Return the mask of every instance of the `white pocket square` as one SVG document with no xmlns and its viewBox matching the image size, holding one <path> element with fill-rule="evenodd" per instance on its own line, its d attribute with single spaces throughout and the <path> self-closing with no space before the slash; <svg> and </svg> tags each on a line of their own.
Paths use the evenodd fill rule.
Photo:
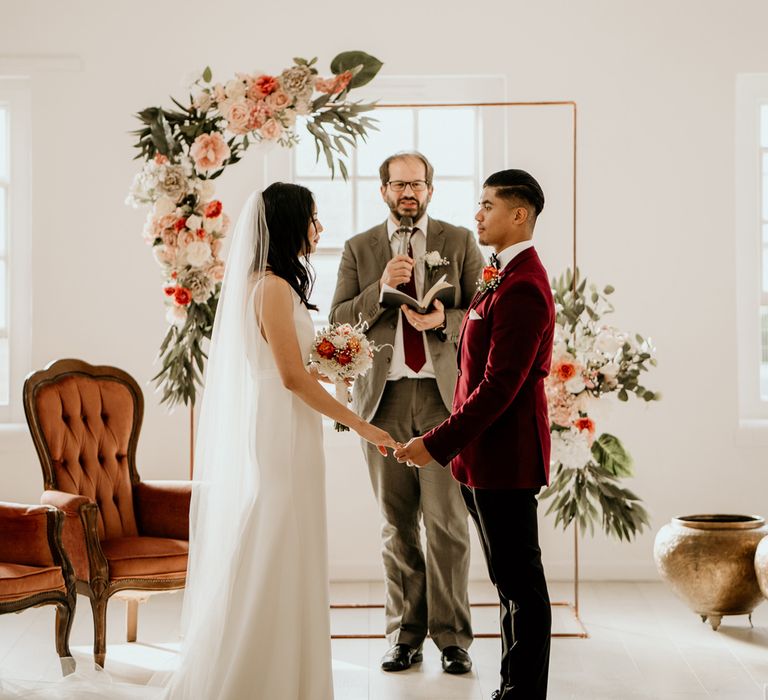
<svg viewBox="0 0 768 700">
<path fill-rule="evenodd" d="M 482 320 L 483 317 L 474 310 L 476 309 L 471 309 L 469 312 L 469 319 L 472 320 Z"/>
</svg>

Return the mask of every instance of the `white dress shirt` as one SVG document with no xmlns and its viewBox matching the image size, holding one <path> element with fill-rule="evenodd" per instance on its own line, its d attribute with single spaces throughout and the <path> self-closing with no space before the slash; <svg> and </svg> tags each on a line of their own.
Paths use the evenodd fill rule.
<svg viewBox="0 0 768 700">
<path fill-rule="evenodd" d="M 526 240 L 510 245 L 497 254 L 497 259 L 499 263 L 499 271 L 503 270 L 518 254 L 534 246 L 533 240 Z"/>
<path fill-rule="evenodd" d="M 435 378 L 434 368 L 427 343 L 426 332 L 421 332 L 425 348 L 426 361 L 421 370 L 417 373 L 407 366 L 405 362 L 402 324 L 407 322 L 399 311 L 392 358 L 389 370 L 387 380 L 392 381 L 404 378 L 420 379 Z M 426 254 L 426 234 L 428 223 L 428 217 L 425 213 L 419 220 L 414 223 L 414 230 L 410 240 L 415 262 L 413 270 L 415 284 L 418 296 L 423 294 L 425 271 L 424 255 Z M 390 216 L 387 220 L 387 228 L 393 257 L 397 255 L 400 243 L 399 236 L 394 235 L 400 225 Z"/>
</svg>

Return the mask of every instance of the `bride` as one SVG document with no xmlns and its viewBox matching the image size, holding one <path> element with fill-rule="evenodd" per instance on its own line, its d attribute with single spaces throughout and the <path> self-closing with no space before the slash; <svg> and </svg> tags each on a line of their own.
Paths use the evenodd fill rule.
<svg viewBox="0 0 768 700">
<path fill-rule="evenodd" d="M 316 248 L 322 230 L 311 191 L 299 185 L 276 183 L 248 198 L 235 229 L 213 331 L 196 451 L 196 477 L 190 513 L 190 556 L 182 619 L 184 633 L 178 669 L 165 677 L 157 677 L 147 686 L 111 682 L 107 674 L 73 674 L 53 684 L 0 682 L 0 697 L 51 698 L 159 698 L 170 700 L 328 700 L 332 698 L 322 414 L 347 425 L 383 452 L 397 445 L 388 433 L 367 423 L 335 399 L 318 383 L 324 378 L 306 366 L 315 330 L 308 310 L 317 308 L 308 301 L 312 280 L 304 261 Z"/>
</svg>

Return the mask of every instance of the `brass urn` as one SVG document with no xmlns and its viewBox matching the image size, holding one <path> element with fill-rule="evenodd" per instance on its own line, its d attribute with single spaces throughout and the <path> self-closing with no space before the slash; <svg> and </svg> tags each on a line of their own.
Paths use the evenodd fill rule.
<svg viewBox="0 0 768 700">
<path fill-rule="evenodd" d="M 748 614 L 751 623 L 751 613 L 763 599 L 755 571 L 755 553 L 759 542 L 768 532 L 763 517 L 743 515 L 713 514 L 709 515 L 692 515 L 675 518 L 661 529 L 655 538 L 654 557 L 659 574 L 671 587 L 674 593 L 684 600 L 692 610 L 700 615 L 703 621 L 709 620 L 713 630 L 717 630 L 724 615 Z"/>
<path fill-rule="evenodd" d="M 758 545 L 756 550 L 754 562 L 757 580 L 764 597 L 768 598 L 768 536 L 762 539 Z"/>
</svg>

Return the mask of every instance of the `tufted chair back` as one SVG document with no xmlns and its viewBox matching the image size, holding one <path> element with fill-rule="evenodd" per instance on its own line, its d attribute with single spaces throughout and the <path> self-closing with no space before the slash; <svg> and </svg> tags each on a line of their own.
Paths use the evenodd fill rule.
<svg viewBox="0 0 768 700">
<path fill-rule="evenodd" d="M 60 360 L 32 377 L 25 387 L 25 411 L 42 467 L 46 488 L 84 496 L 98 505 L 98 534 L 100 540 L 138 535 L 133 499 L 133 487 L 139 480 L 135 465 L 135 452 L 143 414 L 143 398 L 139 387 L 130 375 L 114 367 L 96 367 L 78 360 Z"/>
</svg>

